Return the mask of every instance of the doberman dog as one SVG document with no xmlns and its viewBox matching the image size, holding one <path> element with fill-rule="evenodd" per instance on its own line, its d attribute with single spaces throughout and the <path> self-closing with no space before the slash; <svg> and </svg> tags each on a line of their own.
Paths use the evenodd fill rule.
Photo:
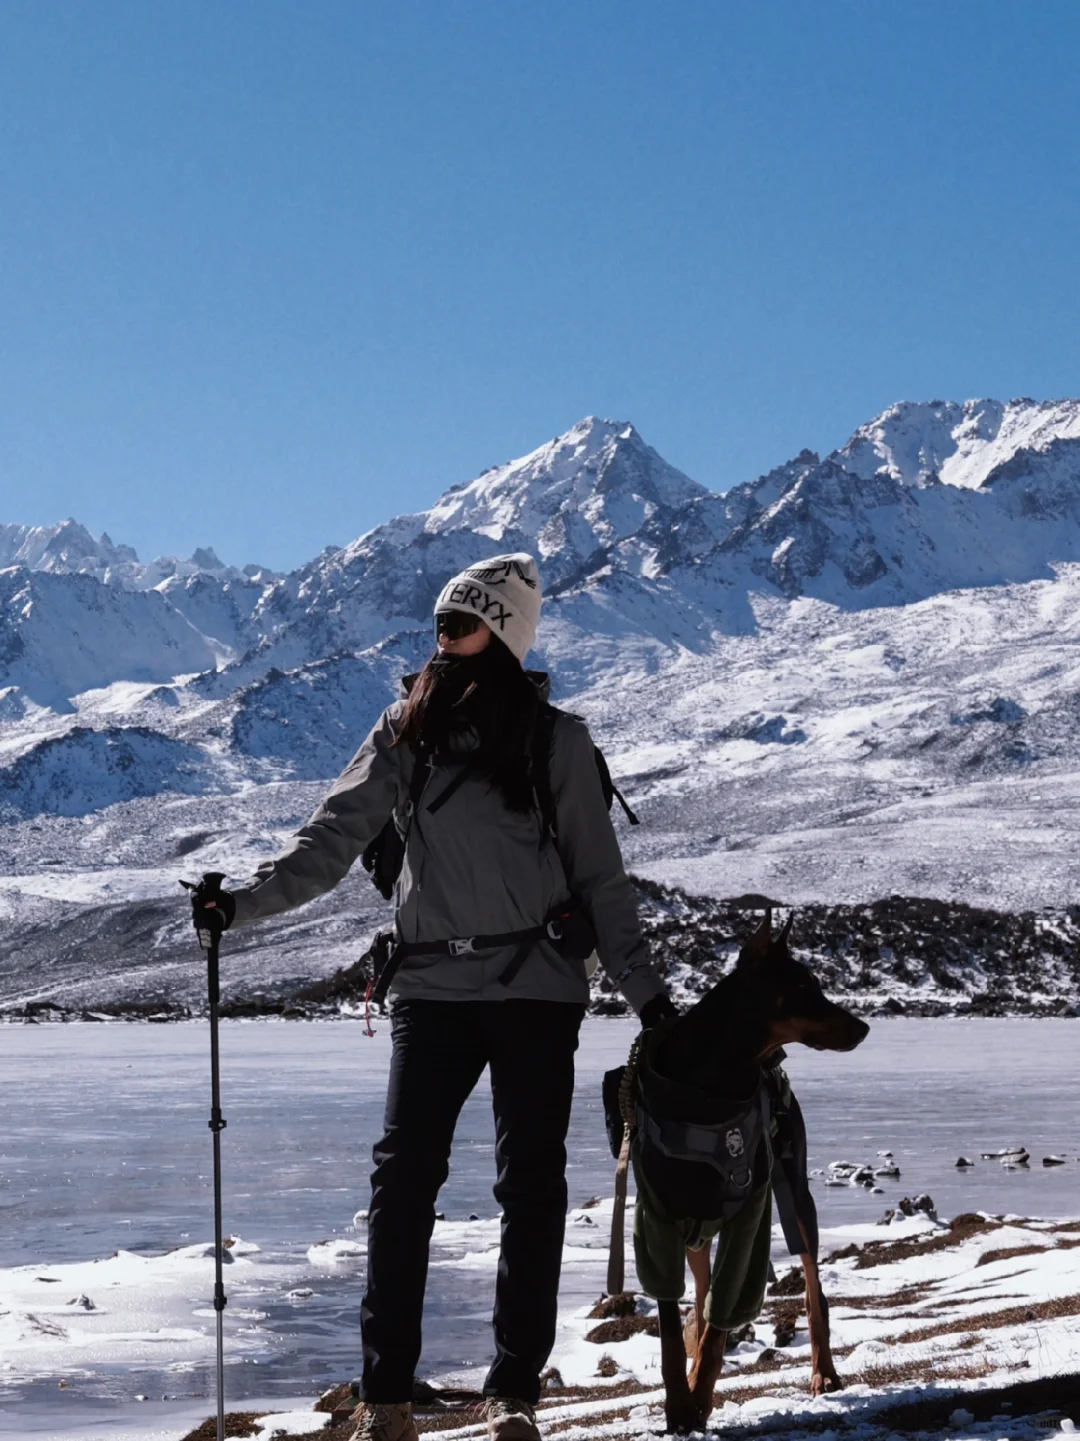
<svg viewBox="0 0 1080 1441">
<path fill-rule="evenodd" d="M 811 1344 L 811 1394 L 816 1396 L 844 1389 L 831 1355 L 828 1301 L 821 1286 L 818 1264 L 818 1226 L 816 1206 L 808 1182 L 806 1131 L 801 1109 L 779 1064 L 785 1053 L 779 1049 L 765 1066 L 773 1124 L 773 1153 L 772 1188 L 788 1252 L 801 1261 Z M 695 1250 L 687 1249 L 686 1257 L 695 1285 L 695 1301 L 683 1330 L 688 1357 L 695 1358 L 698 1340 L 704 1332 L 704 1311 L 712 1277 L 711 1241 Z"/>
<path fill-rule="evenodd" d="M 649 1035 L 638 1071 L 638 1124 L 633 1153 L 638 1195 L 635 1210 L 635 1251 L 641 1288 L 657 1296 L 668 1430 L 680 1432 L 700 1431 L 712 1410 L 715 1384 L 722 1370 L 728 1331 L 759 1314 L 768 1277 L 771 1224 L 770 1175 L 773 1157 L 769 1136 L 768 1062 L 781 1047 L 798 1042 L 819 1050 L 849 1051 L 869 1034 L 867 1024 L 827 998 L 810 969 L 792 958 L 787 947 L 793 918 L 774 937 L 770 912 L 740 952 L 735 968 L 687 1012 Z M 829 1348 L 827 1310 L 818 1279 L 816 1227 L 811 1204 L 785 1232 L 799 1235 L 806 1279 L 814 1394 L 839 1387 Z M 679 1304 L 685 1282 L 684 1257 L 687 1253 L 696 1284 L 697 1340 L 690 1373 Z M 710 1268 L 709 1255 L 712 1236 L 718 1239 L 717 1263 Z M 676 1115 L 674 1122 L 650 1118 L 657 1108 Z"/>
</svg>

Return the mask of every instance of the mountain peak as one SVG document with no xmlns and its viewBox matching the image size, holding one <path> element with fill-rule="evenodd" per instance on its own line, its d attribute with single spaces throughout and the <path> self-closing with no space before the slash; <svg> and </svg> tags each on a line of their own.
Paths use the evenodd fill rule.
<svg viewBox="0 0 1080 1441">
<path fill-rule="evenodd" d="M 217 556 L 212 546 L 197 547 L 190 557 L 190 561 L 201 570 L 214 571 L 226 569 L 225 565 Z"/>
<path fill-rule="evenodd" d="M 99 574 L 114 565 L 138 561 L 135 552 L 129 546 L 115 546 L 106 532 L 97 542 L 84 526 L 72 518 L 51 526 L 28 526 L 13 524 L 0 524 L 0 567 L 20 565 L 32 570 Z"/>
<path fill-rule="evenodd" d="M 1020 397 L 1006 402 L 990 399 L 896 403 L 856 431 L 847 444 L 829 458 L 866 480 L 881 472 L 906 485 L 920 486 L 937 481 L 965 488 L 980 488 L 991 474 L 1022 451 L 1044 452 L 1054 441 L 1080 439 L 1080 400 L 1068 399 L 1042 402 Z"/>
<path fill-rule="evenodd" d="M 629 423 L 590 416 L 521 458 L 490 469 L 471 482 L 450 489 L 425 516 L 424 530 L 429 533 L 468 528 L 498 539 L 512 531 L 527 540 L 535 537 L 542 556 L 565 545 L 565 534 L 548 533 L 553 520 L 579 518 L 595 530 L 592 548 L 615 542 L 633 533 L 656 509 L 674 507 L 708 492 L 663 460 Z"/>
</svg>

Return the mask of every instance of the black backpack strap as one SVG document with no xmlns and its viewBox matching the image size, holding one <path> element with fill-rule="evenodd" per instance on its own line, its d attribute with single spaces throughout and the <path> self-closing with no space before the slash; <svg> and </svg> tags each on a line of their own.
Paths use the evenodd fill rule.
<svg viewBox="0 0 1080 1441">
<path fill-rule="evenodd" d="M 542 703 L 539 709 L 534 727 L 531 752 L 531 775 L 533 787 L 541 817 L 543 830 L 555 836 L 555 809 L 550 776 L 550 760 L 555 726 L 559 713 L 555 707 Z"/>
<path fill-rule="evenodd" d="M 413 816 L 430 773 L 426 748 L 410 745 L 409 749 L 413 757 L 413 769 L 403 815 L 396 805 L 380 831 L 369 843 L 362 853 L 362 864 L 369 873 L 376 888 L 385 899 L 391 900 L 402 868 L 406 844 Z"/>
<path fill-rule="evenodd" d="M 545 830 L 556 837 L 555 809 L 550 777 L 550 761 L 555 725 L 560 712 L 545 702 L 540 709 L 534 729 L 531 757 L 531 767 L 533 786 Z M 634 826 L 639 825 L 639 819 L 613 781 L 605 758 L 601 750 L 594 745 L 593 752 L 606 806 L 610 810 L 613 798 L 618 800 L 630 824 Z"/>
<path fill-rule="evenodd" d="M 639 825 L 639 820 L 627 801 L 614 783 L 605 757 L 598 747 L 594 746 L 594 758 L 600 777 L 606 803 L 610 809 L 612 798 L 617 799 L 626 815 L 628 822 L 632 825 Z"/>
<path fill-rule="evenodd" d="M 413 773 L 410 782 L 408 794 L 408 802 L 407 821 L 411 821 L 412 816 L 417 808 L 424 788 L 430 776 L 430 757 L 427 748 L 418 744 L 411 747 L 414 759 Z"/>
<path fill-rule="evenodd" d="M 630 825 L 635 826 L 639 824 L 639 819 L 617 787 L 612 782 L 612 794 L 619 802 L 625 814 Z"/>
<path fill-rule="evenodd" d="M 467 779 L 469 775 L 475 768 L 470 762 L 464 762 L 458 773 L 426 808 L 429 813 L 434 814 L 447 803 Z"/>
</svg>

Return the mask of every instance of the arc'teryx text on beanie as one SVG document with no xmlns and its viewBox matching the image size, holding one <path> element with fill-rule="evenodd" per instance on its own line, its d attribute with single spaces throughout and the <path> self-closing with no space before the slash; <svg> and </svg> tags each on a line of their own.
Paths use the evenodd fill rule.
<svg viewBox="0 0 1080 1441">
<path fill-rule="evenodd" d="M 522 664 L 535 640 L 541 604 L 540 578 L 535 560 L 525 552 L 493 557 L 468 568 L 448 581 L 436 601 L 435 612 L 457 611 L 477 615 L 508 647 Z"/>
</svg>

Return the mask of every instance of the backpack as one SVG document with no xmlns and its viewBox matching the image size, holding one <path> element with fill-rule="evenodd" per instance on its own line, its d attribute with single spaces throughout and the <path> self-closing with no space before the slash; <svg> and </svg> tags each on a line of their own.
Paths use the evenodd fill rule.
<svg viewBox="0 0 1080 1441">
<path fill-rule="evenodd" d="M 433 757 L 424 749 L 415 751 L 415 762 L 404 813 L 404 828 L 400 827 L 397 815 L 392 815 L 379 833 L 363 852 L 361 860 L 375 887 L 385 899 L 391 899 L 403 865 L 408 829 L 430 772 Z M 550 780 L 550 755 L 556 721 L 562 712 L 546 702 L 541 702 L 531 750 L 530 763 L 534 788 L 544 830 L 557 842 L 554 801 Z M 638 818 L 614 783 L 604 754 L 594 744 L 593 753 L 606 806 L 610 812 L 614 800 L 618 800 L 631 825 L 639 825 Z M 442 807 L 469 775 L 471 767 L 466 763 L 454 779 L 426 808 L 433 813 Z"/>
</svg>

